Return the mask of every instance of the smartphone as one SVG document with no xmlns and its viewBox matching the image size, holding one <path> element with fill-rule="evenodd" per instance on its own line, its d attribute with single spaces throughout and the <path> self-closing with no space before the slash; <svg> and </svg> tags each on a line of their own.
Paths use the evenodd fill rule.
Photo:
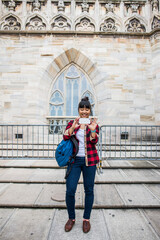
<svg viewBox="0 0 160 240">
<path fill-rule="evenodd" d="M 79 121 L 80 124 L 90 124 L 90 119 L 88 118 L 80 118 Z"/>
</svg>

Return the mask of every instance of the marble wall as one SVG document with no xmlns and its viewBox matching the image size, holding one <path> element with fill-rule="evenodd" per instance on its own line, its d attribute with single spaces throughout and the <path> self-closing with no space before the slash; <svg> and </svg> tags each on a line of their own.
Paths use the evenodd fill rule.
<svg viewBox="0 0 160 240">
<path fill-rule="evenodd" d="M 39 124 L 48 123 L 49 107 L 49 100 L 51 92 L 51 88 L 56 78 L 64 68 L 70 64 L 78 65 L 87 75 L 90 79 L 93 85 L 95 91 L 96 105 L 96 113 L 101 124 L 160 124 L 160 70 L 159 66 L 160 60 L 160 35 L 158 32 L 150 36 L 139 36 L 119 35 L 79 34 L 56 34 L 24 33 L 14 34 L 4 33 L 0 35 L 0 122 L 3 124 Z"/>
</svg>

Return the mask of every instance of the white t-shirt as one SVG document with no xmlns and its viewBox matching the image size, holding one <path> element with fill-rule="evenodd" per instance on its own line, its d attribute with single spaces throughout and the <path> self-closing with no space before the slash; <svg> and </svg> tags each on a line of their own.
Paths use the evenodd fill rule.
<svg viewBox="0 0 160 240">
<path fill-rule="evenodd" d="M 80 127 L 76 134 L 76 137 L 79 141 L 79 150 L 76 156 L 79 156 L 84 157 L 85 156 L 85 152 L 84 139 L 84 129 L 80 129 Z"/>
</svg>

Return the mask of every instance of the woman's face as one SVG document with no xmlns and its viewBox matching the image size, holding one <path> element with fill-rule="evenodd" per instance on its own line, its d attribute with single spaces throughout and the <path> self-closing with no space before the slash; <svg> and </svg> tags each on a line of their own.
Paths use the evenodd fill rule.
<svg viewBox="0 0 160 240">
<path fill-rule="evenodd" d="M 91 112 L 89 108 L 83 107 L 85 108 L 79 108 L 79 114 L 80 118 L 89 118 L 90 114 L 90 112 Z"/>
</svg>

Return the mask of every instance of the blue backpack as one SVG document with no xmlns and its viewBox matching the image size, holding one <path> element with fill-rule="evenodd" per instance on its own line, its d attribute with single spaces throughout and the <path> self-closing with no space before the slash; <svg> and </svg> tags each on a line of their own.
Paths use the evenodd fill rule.
<svg viewBox="0 0 160 240">
<path fill-rule="evenodd" d="M 72 137 L 70 139 L 65 141 L 63 140 L 59 143 L 56 150 L 55 155 L 56 160 L 59 166 L 62 167 L 69 165 L 71 163 L 72 159 L 74 159 L 78 152 L 79 147 L 78 144 L 78 143 L 74 136 L 70 136 Z M 75 149 L 76 149 L 75 153 L 73 153 L 73 148 L 75 145 Z"/>
</svg>

